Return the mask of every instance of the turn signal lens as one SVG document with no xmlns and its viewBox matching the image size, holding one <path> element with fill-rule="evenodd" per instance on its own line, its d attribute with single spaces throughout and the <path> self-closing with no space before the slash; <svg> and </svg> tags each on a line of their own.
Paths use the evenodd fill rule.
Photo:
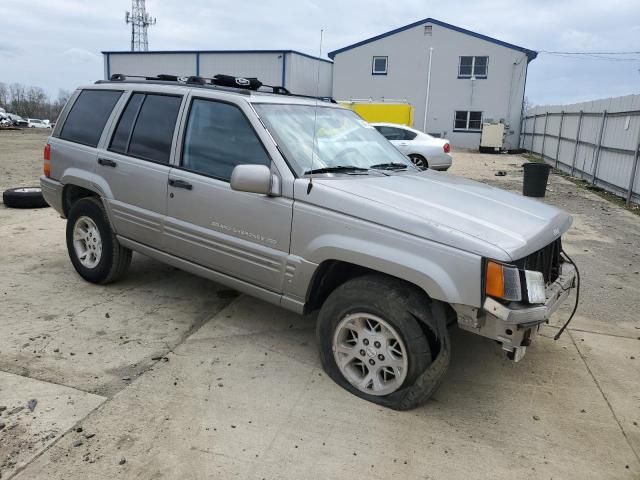
<svg viewBox="0 0 640 480">
<path fill-rule="evenodd" d="M 516 267 L 507 266 L 493 261 L 488 261 L 486 265 L 485 276 L 485 291 L 486 295 L 510 301 L 522 301 L 522 295 L 519 271 Z"/>
<path fill-rule="evenodd" d="M 44 148 L 43 158 L 44 158 L 43 172 L 45 177 L 49 178 L 51 175 L 50 160 L 50 156 L 51 148 L 49 144 L 46 144 Z"/>
</svg>

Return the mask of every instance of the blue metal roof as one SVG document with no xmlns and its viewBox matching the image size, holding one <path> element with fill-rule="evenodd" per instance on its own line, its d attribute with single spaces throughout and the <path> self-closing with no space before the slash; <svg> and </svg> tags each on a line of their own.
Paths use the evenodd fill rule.
<svg viewBox="0 0 640 480">
<path fill-rule="evenodd" d="M 289 53 L 329 63 L 334 63 L 330 60 L 317 57 L 299 51 L 288 49 L 290 50 L 162 50 L 142 52 L 140 51 L 102 51 L 101 53 L 105 55 L 116 54 L 210 54 L 219 54 L 223 53 L 227 54 L 244 53 L 271 53 L 284 54 Z"/>
<path fill-rule="evenodd" d="M 537 52 L 529 49 L 512 44 L 465 29 L 431 18 L 427 18 L 404 26 L 350 45 L 333 51 L 328 53 L 329 58 L 333 59 L 338 54 L 381 39 L 412 28 L 428 23 L 436 25 L 478 38 L 492 43 L 523 52 L 528 56 L 528 63 L 537 57 Z"/>
</svg>

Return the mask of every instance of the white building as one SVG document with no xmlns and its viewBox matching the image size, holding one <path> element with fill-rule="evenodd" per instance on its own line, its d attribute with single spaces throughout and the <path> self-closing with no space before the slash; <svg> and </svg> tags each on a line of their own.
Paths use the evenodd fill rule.
<svg viewBox="0 0 640 480">
<path fill-rule="evenodd" d="M 265 84 L 285 87 L 295 93 L 309 95 L 332 96 L 332 62 L 292 50 L 208 50 L 206 51 L 156 51 L 142 52 L 120 51 L 103 51 L 105 80 L 117 73 L 128 75 L 155 76 L 159 74 L 167 74 L 181 76 L 193 76 L 212 77 L 217 74 L 223 74 L 246 77 L 256 77 Z M 318 84 L 318 68 L 321 76 Z"/>
<path fill-rule="evenodd" d="M 536 52 L 430 18 L 428 18 L 328 53 L 333 61 L 333 97 L 338 100 L 369 99 L 373 101 L 390 100 L 407 100 L 414 108 L 414 128 L 448 138 L 454 146 L 474 148 L 479 147 L 481 122 L 486 121 L 501 121 L 508 125 L 505 148 L 518 149 L 522 109 L 528 63 L 536 57 Z"/>
</svg>

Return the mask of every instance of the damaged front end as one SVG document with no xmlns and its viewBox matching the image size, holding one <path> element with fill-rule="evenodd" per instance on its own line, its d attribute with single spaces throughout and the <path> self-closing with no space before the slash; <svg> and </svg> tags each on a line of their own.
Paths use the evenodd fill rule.
<svg viewBox="0 0 640 480">
<path fill-rule="evenodd" d="M 512 264 L 501 264 L 487 260 L 485 267 L 485 293 L 482 308 L 476 308 L 465 305 L 452 305 L 458 316 L 458 324 L 460 328 L 499 341 L 509 358 L 517 362 L 523 358 L 526 350 L 540 329 L 540 325 L 546 322 L 576 286 L 577 271 L 574 265 L 563 258 L 559 239 L 543 249 Z"/>
</svg>

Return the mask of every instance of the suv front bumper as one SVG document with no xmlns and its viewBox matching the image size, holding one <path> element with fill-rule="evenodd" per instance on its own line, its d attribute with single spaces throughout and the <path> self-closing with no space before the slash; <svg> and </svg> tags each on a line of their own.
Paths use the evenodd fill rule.
<svg viewBox="0 0 640 480">
<path fill-rule="evenodd" d="M 547 287 L 545 293 L 546 300 L 544 304 L 536 305 L 528 305 L 516 302 L 504 304 L 488 297 L 485 299 L 482 310 L 460 305 L 452 305 L 458 314 L 458 324 L 461 328 L 498 341 L 513 360 L 518 361 L 524 356 L 527 347 L 538 332 L 541 324 L 546 322 L 569 295 L 576 284 L 576 272 L 574 266 L 564 262 L 561 274 L 558 279 Z"/>
</svg>

